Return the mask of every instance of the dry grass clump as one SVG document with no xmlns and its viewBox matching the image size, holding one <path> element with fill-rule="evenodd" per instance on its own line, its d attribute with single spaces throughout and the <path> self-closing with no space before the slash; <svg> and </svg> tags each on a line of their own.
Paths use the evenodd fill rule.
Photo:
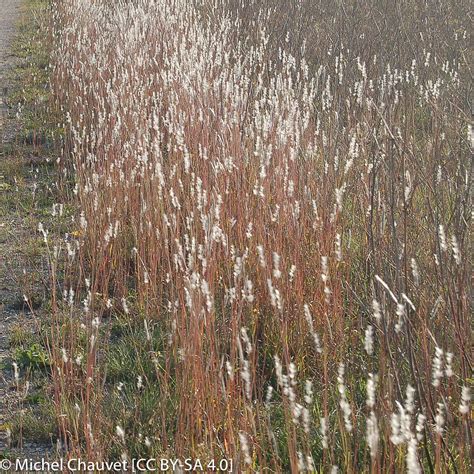
<svg viewBox="0 0 474 474">
<path fill-rule="evenodd" d="M 64 247 L 63 297 L 54 296 L 53 354 L 57 404 L 65 449 L 70 453 L 86 453 L 90 460 L 116 455 L 183 456 L 233 459 L 236 471 L 302 471 L 327 470 L 388 472 L 395 469 L 468 472 L 472 463 L 469 394 L 472 373 L 469 292 L 472 134 L 466 97 L 469 68 L 466 2 L 438 2 L 428 8 L 424 1 L 388 2 L 334 2 L 230 1 L 138 0 L 131 2 L 52 1 L 54 41 L 52 84 L 57 106 L 66 115 L 66 137 L 60 166 L 78 202 L 77 224 Z"/>
</svg>

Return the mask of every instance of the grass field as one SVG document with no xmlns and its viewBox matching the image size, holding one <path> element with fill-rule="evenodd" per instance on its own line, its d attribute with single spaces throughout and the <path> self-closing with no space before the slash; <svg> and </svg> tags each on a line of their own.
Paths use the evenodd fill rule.
<svg viewBox="0 0 474 474">
<path fill-rule="evenodd" d="M 471 472 L 474 454 L 472 447 L 472 363 L 471 238 L 473 149 L 471 4 L 464 0 L 364 0 L 360 1 L 186 0 L 52 0 L 46 3 L 44 32 L 50 54 L 49 115 L 59 122 L 42 133 L 55 143 L 60 200 L 53 207 L 54 223 L 38 226 L 49 255 L 51 323 L 45 333 L 60 447 L 65 456 L 97 461 L 140 458 L 190 458 L 225 471 L 231 461 L 235 472 Z"/>
</svg>

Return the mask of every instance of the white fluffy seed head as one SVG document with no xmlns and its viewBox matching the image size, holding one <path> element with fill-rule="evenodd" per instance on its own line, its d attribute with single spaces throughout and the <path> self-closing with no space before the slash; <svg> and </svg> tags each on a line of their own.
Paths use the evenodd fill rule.
<svg viewBox="0 0 474 474">
<path fill-rule="evenodd" d="M 381 320 L 382 316 L 381 306 L 380 306 L 379 302 L 375 299 L 373 299 L 372 302 L 373 316 L 374 318 L 377 322 Z"/>
<path fill-rule="evenodd" d="M 243 432 L 239 432 L 239 436 L 241 451 L 244 457 L 244 461 L 246 465 L 251 465 L 252 462 L 250 454 L 250 449 L 247 435 Z"/>
<path fill-rule="evenodd" d="M 346 388 L 344 382 L 344 374 L 345 368 L 343 363 L 340 363 L 338 369 L 338 375 L 337 379 L 338 383 L 338 389 L 340 396 L 339 404 L 343 414 L 345 428 L 347 432 L 351 433 L 353 428 L 352 424 L 351 417 L 352 412 L 351 407 L 347 399 L 346 392 Z"/>
<path fill-rule="evenodd" d="M 374 331 L 373 326 L 369 325 L 368 325 L 365 332 L 365 337 L 364 344 L 365 350 L 368 355 L 372 355 L 373 354 L 374 346 L 374 341 L 373 337 Z"/>
<path fill-rule="evenodd" d="M 436 388 L 440 386 L 440 381 L 443 375 L 443 359 L 444 353 L 442 349 L 436 346 L 435 350 L 435 354 L 433 359 L 432 372 L 432 385 Z"/>
<path fill-rule="evenodd" d="M 375 375 L 369 372 L 369 376 L 367 382 L 367 396 L 366 403 L 369 408 L 374 408 L 375 404 L 375 396 L 378 377 Z"/>
<path fill-rule="evenodd" d="M 379 441 L 380 437 L 379 432 L 377 420 L 374 412 L 372 410 L 367 420 L 367 443 L 369 447 L 371 457 L 374 458 L 376 457 L 378 450 Z"/>
<path fill-rule="evenodd" d="M 462 389 L 461 398 L 461 402 L 459 408 L 460 414 L 465 415 L 469 413 L 470 409 L 471 402 L 471 398 L 470 387 L 466 386 L 463 386 Z"/>
<path fill-rule="evenodd" d="M 445 408 L 443 403 L 439 402 L 437 406 L 437 409 L 435 419 L 435 432 L 441 436 L 442 435 L 444 430 L 445 418 L 444 414 Z"/>
<path fill-rule="evenodd" d="M 125 430 L 119 425 L 117 425 L 116 428 L 116 433 L 117 435 L 124 444 L 125 441 Z"/>
</svg>

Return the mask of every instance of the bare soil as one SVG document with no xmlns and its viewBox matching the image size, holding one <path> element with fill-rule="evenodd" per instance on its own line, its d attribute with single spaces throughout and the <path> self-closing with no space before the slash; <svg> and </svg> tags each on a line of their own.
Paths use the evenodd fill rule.
<svg viewBox="0 0 474 474">
<path fill-rule="evenodd" d="M 11 52 L 10 46 L 15 33 L 15 29 L 20 12 L 21 0 L 2 0 L 0 7 L 1 11 L 0 18 L 0 94 L 1 98 L 0 103 L 0 136 L 3 142 L 5 139 L 5 132 L 4 128 L 6 111 L 5 98 L 8 93 L 7 74 L 15 59 Z"/>
</svg>

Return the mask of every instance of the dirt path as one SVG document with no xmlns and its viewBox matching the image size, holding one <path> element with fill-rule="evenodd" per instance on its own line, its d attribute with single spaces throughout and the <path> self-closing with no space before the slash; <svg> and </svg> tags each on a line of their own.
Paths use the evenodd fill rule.
<svg viewBox="0 0 474 474">
<path fill-rule="evenodd" d="M 8 66 L 9 48 L 13 35 L 14 35 L 16 22 L 18 18 L 20 5 L 22 4 L 21 0 L 2 0 L 1 6 L 0 25 L 0 74 L 2 74 L 4 67 Z"/>
<path fill-rule="evenodd" d="M 6 80 L 7 72 L 14 59 L 11 54 L 10 50 L 10 46 L 15 33 L 15 29 L 20 13 L 21 0 L 1 0 L 0 9 L 0 93 L 1 97 L 0 104 L 0 137 L 4 142 L 5 138 L 5 133 L 4 129 L 6 109 L 4 99 L 8 92 Z"/>
<path fill-rule="evenodd" d="M 21 14 L 22 0 L 0 0 L 0 459 L 31 458 L 42 458 L 50 452 L 50 444 L 33 430 L 41 430 L 41 420 L 36 418 L 37 407 L 31 409 L 28 403 L 29 397 L 37 397 L 37 375 L 19 370 L 17 380 L 12 366 L 18 349 L 30 345 L 35 331 L 35 322 L 23 300 L 23 293 L 30 293 L 35 278 L 28 277 L 38 273 L 36 268 L 41 257 L 31 245 L 35 243 L 37 222 L 34 200 L 28 208 L 28 202 L 31 198 L 32 187 L 36 187 L 36 177 L 32 176 L 31 167 L 25 160 L 25 155 L 15 141 L 15 134 L 18 130 L 18 126 L 7 106 L 7 98 L 10 93 L 8 78 L 10 69 L 14 67 L 18 60 L 13 54 L 11 46 Z M 25 437 L 25 428 L 28 422 L 30 433 Z"/>
</svg>

